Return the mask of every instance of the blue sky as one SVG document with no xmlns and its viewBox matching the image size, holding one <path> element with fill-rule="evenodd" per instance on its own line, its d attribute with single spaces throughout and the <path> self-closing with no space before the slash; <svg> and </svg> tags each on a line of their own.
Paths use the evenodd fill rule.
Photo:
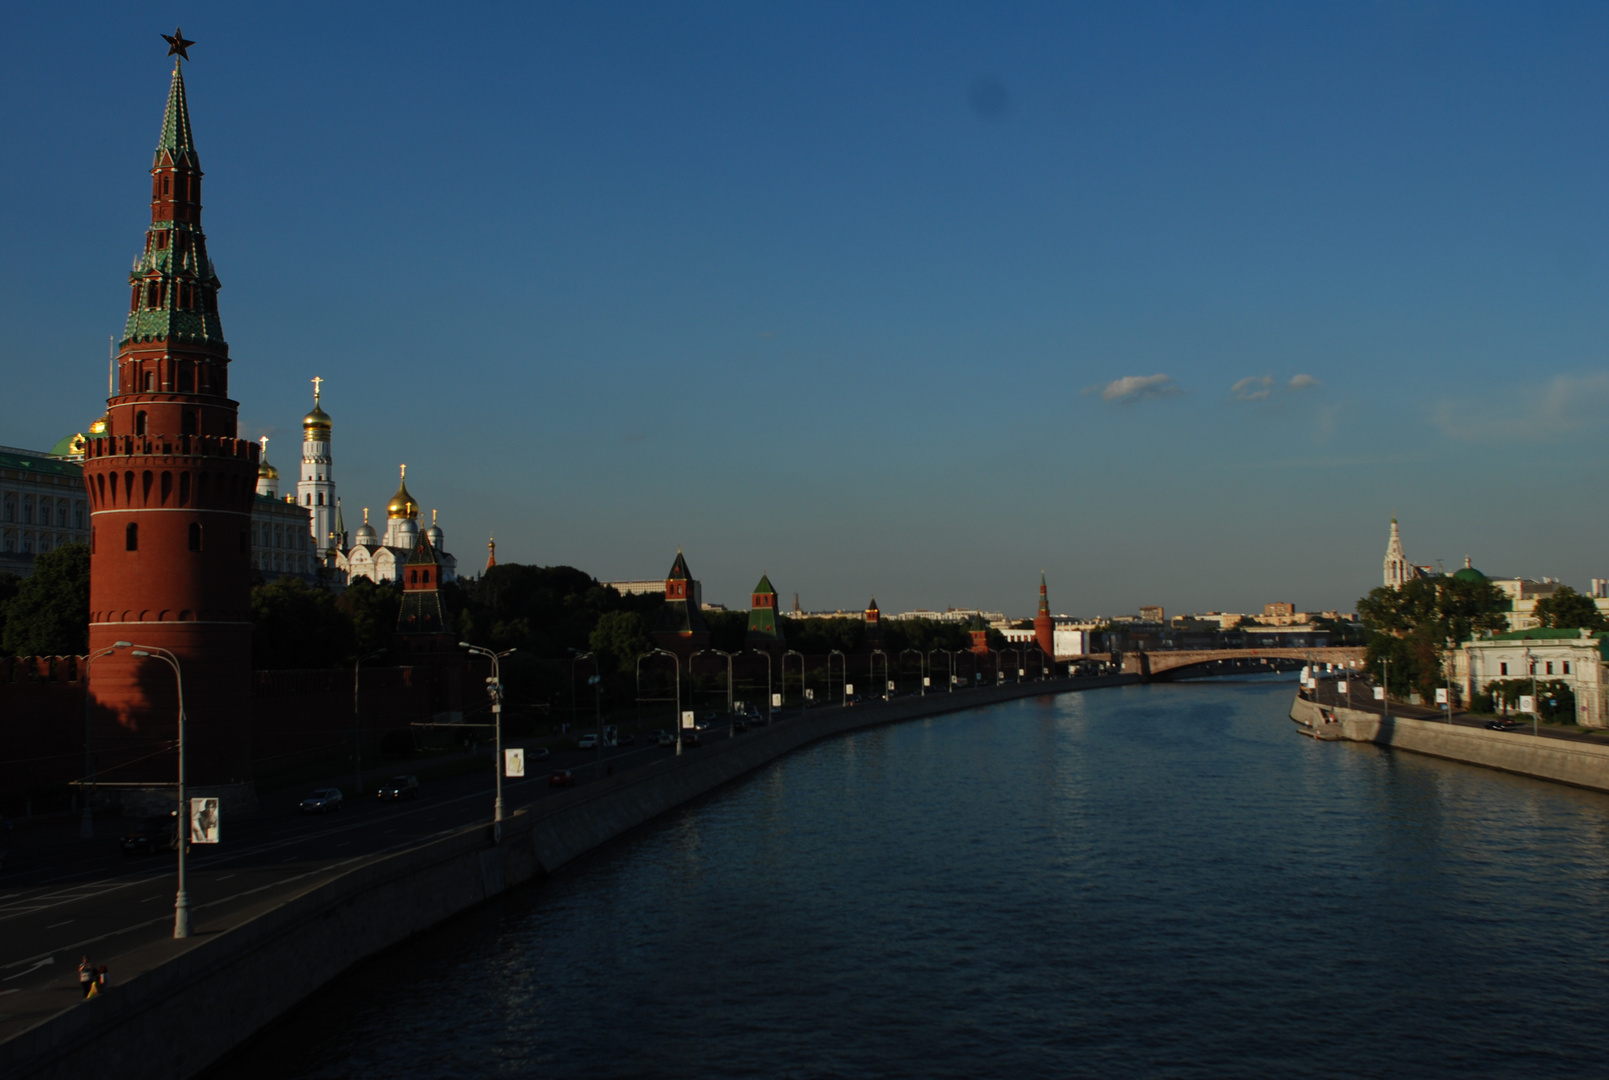
<svg viewBox="0 0 1609 1080">
<path fill-rule="evenodd" d="M 1565 4 L 1199 4 L 258 5 L 41 5 L 9 16 L 15 51 L 3 74 L 14 166 L 0 177 L 5 247 L 0 444 L 46 447 L 100 414 L 107 338 L 121 329 L 129 265 L 148 219 L 145 180 L 168 80 L 161 39 L 178 21 L 195 41 L 187 77 L 243 435 L 271 435 L 270 458 L 290 472 L 312 375 L 323 375 L 348 526 L 392 494 L 399 461 L 465 567 L 479 566 L 489 532 L 505 560 L 571 564 L 606 578 L 662 575 L 681 545 L 710 599 L 741 605 L 761 571 L 808 607 L 979 605 L 1030 614 L 1042 567 L 1058 612 L 1247 610 L 1272 600 L 1345 608 L 1378 581 L 1389 516 L 1400 516 L 1409 555 L 1508 574 L 1609 577 L 1603 468 L 1608 400 L 1609 7 Z"/>
</svg>

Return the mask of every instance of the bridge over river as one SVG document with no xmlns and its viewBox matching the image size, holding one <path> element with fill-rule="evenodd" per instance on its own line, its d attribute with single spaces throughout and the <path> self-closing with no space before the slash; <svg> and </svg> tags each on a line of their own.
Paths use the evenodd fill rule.
<svg viewBox="0 0 1609 1080">
<path fill-rule="evenodd" d="M 1148 679 L 1159 678 L 1197 677 L 1211 673 L 1213 668 L 1236 670 L 1246 670 L 1264 666 L 1273 669 L 1311 663 L 1361 667 L 1366 651 L 1363 646 L 1350 647 L 1225 649 L 1207 650 L 1169 650 L 1128 652 L 1123 654 L 1122 669 L 1125 674 L 1136 674 Z"/>
</svg>

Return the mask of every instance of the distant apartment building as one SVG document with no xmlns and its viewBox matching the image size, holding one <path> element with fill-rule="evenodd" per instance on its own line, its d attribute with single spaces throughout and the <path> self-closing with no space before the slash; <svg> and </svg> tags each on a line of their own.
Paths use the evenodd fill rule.
<svg viewBox="0 0 1609 1080">
<path fill-rule="evenodd" d="M 1165 614 L 1163 606 L 1141 606 L 1139 609 L 1139 617 L 1141 621 L 1161 623 L 1165 621 Z"/>
</svg>

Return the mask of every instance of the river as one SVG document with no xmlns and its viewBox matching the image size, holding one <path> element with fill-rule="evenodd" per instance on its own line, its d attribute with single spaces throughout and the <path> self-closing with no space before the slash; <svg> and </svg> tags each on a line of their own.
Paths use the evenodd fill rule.
<svg viewBox="0 0 1609 1080">
<path fill-rule="evenodd" d="M 321 992 L 208 1073 L 214 1078 L 437 1077 L 1093 1077 L 1601 1075 L 1609 1068 L 1609 1031 L 1602 1010 L 1609 942 L 1609 796 L 1368 746 L 1304 739 L 1286 717 L 1294 683 L 1206 681 L 1110 689 L 1015 702 L 851 735 L 798 752 L 585 858 L 544 884 L 520 890 L 369 962 Z"/>
</svg>

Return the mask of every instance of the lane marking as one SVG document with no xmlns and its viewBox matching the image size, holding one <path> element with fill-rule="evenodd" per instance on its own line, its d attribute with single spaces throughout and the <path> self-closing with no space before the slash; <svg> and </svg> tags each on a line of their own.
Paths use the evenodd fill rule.
<svg viewBox="0 0 1609 1080">
<path fill-rule="evenodd" d="M 54 929 L 76 921 L 75 919 L 69 919 L 53 924 L 47 925 L 45 929 Z"/>
<path fill-rule="evenodd" d="M 33 964 L 30 968 L 12 975 L 5 977 L 5 981 L 8 981 L 23 977 L 42 967 L 54 964 L 54 957 L 48 955 Z"/>
</svg>

